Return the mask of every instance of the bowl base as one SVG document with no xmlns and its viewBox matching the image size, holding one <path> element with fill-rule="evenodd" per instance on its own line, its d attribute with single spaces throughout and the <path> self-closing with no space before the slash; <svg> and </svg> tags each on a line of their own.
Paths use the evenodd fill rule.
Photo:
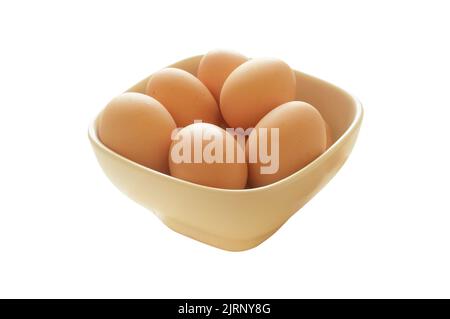
<svg viewBox="0 0 450 319">
<path fill-rule="evenodd" d="M 248 239 L 240 239 L 240 240 L 222 237 L 199 230 L 182 223 L 179 222 L 174 219 L 169 217 L 165 217 L 158 215 L 161 221 L 168 227 L 174 231 L 178 233 L 211 246 L 224 250 L 236 252 L 248 250 L 257 246 L 263 242 L 276 232 L 280 228 L 277 228 L 267 233 L 257 237 Z"/>
</svg>

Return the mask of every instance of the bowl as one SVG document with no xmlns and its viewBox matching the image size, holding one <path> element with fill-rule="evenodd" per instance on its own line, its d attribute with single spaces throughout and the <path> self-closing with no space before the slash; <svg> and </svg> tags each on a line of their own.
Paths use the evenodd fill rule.
<svg viewBox="0 0 450 319">
<path fill-rule="evenodd" d="M 289 176 L 272 184 L 258 188 L 238 190 L 219 189 L 196 184 L 169 176 L 136 163 L 116 153 L 104 145 L 97 137 L 97 119 L 90 125 L 88 135 L 98 161 L 104 172 L 114 185 L 131 199 L 154 212 L 165 225 L 177 232 L 204 243 L 229 251 L 241 251 L 255 247 L 270 237 L 295 213 L 301 208 L 330 181 L 347 159 L 356 141 L 363 115 L 362 106 L 356 99 L 343 90 L 329 83 L 295 70 L 297 82 L 297 99 L 310 103 L 318 109 L 332 130 L 333 144 L 320 156 L 304 168 Z M 186 70 L 195 75 L 201 56 L 195 56 L 176 63 L 170 66 Z M 126 91 L 144 93 L 148 77 Z"/>
</svg>

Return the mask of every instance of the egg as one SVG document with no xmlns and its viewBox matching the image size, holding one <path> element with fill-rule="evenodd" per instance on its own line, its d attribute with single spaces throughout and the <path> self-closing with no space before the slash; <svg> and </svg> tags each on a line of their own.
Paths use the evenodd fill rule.
<svg viewBox="0 0 450 319">
<path fill-rule="evenodd" d="M 270 184 L 280 180 L 292 174 L 306 166 L 325 151 L 326 147 L 326 130 L 325 123 L 319 112 L 311 105 L 304 102 L 296 101 L 292 101 L 281 105 L 274 109 L 264 116 L 251 132 L 246 144 L 246 153 L 249 171 L 248 174 L 248 183 L 250 187 L 258 187 Z"/>
<path fill-rule="evenodd" d="M 171 135 L 176 126 L 175 122 L 172 117 L 162 104 L 153 98 L 143 94 L 137 93 L 124 93 L 111 101 L 105 108 L 101 114 L 98 125 L 98 136 L 101 142 L 109 148 L 119 154 L 135 162 L 163 173 L 169 173 L 168 160 L 168 153 L 171 142 Z"/>
<path fill-rule="evenodd" d="M 244 143 L 240 144 L 232 134 L 215 125 L 206 123 L 196 123 L 187 126 L 179 130 L 172 138 L 172 144 L 170 148 L 169 161 L 170 174 L 175 177 L 188 181 L 199 184 L 212 187 L 230 189 L 241 189 L 245 187 L 247 182 L 247 165 L 245 162 L 245 147 Z"/>
<path fill-rule="evenodd" d="M 296 81 L 294 73 L 288 65 L 281 60 L 269 58 L 261 58 L 247 61 L 236 68 L 228 77 L 223 85 L 220 97 L 220 109 L 225 120 L 231 127 L 238 127 L 247 128 L 254 127 L 260 119 L 277 106 L 295 99 L 296 89 Z"/>
<path fill-rule="evenodd" d="M 146 88 L 146 94 L 154 98 L 163 104 L 172 116 L 179 128 L 193 123 L 198 120 L 214 124 L 219 124 L 221 119 L 219 108 L 214 98 L 205 85 L 193 75 L 183 70 L 175 68 L 165 68 L 155 73 L 149 78 Z"/>
<path fill-rule="evenodd" d="M 220 92 L 225 81 L 232 71 L 240 65 L 248 60 L 248 58 L 238 53 L 222 50 L 215 50 L 209 52 L 201 58 L 198 69 L 197 76 L 213 95 L 218 103 L 220 100 Z"/>
<path fill-rule="evenodd" d="M 331 128 L 327 122 L 325 122 L 326 130 L 326 149 L 328 149 L 333 143 L 332 131 Z"/>
</svg>

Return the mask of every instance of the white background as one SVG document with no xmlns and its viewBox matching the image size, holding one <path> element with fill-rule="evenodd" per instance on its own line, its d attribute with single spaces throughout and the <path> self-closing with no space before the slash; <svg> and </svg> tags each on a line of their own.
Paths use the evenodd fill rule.
<svg viewBox="0 0 450 319">
<path fill-rule="evenodd" d="M 275 297 L 450 297 L 450 212 L 449 197 L 450 58 L 449 35 L 450 25 L 448 1 L 278 1 L 254 1 L 121 1 L 1 1 L 0 9 L 0 297 Z M 153 214 L 122 195 L 105 177 L 96 161 L 87 139 L 87 125 L 110 99 L 155 70 L 186 57 L 206 52 L 214 48 L 234 49 L 252 57 L 269 56 L 281 58 L 295 68 L 330 81 L 351 92 L 364 103 L 365 117 L 359 139 L 352 155 L 339 173 L 322 191 L 271 238 L 255 249 L 239 253 L 221 251 L 184 237 L 166 228 Z"/>
</svg>

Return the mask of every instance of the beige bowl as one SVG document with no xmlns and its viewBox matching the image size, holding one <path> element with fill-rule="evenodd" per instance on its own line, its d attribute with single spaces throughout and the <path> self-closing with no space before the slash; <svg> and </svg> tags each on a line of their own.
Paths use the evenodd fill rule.
<svg viewBox="0 0 450 319">
<path fill-rule="evenodd" d="M 284 179 L 273 184 L 258 188 L 242 190 L 230 190 L 213 188 L 195 184 L 169 176 L 140 165 L 121 156 L 109 149 L 98 140 L 96 129 L 96 121 L 89 127 L 89 137 L 98 160 L 105 173 L 116 187 L 136 202 L 153 211 L 167 226 L 175 231 L 207 244 L 230 251 L 239 251 L 253 248 L 268 238 L 275 232 L 296 212 L 304 205 L 336 174 L 351 152 L 356 140 L 362 119 L 363 111 L 359 102 L 343 90 L 317 78 L 296 71 L 297 85 L 297 99 L 313 104 L 321 113 L 332 129 L 334 144 L 324 153 L 306 167 Z M 201 56 L 196 56 L 171 65 L 195 74 Z M 146 78 L 127 91 L 144 93 Z"/>
</svg>

